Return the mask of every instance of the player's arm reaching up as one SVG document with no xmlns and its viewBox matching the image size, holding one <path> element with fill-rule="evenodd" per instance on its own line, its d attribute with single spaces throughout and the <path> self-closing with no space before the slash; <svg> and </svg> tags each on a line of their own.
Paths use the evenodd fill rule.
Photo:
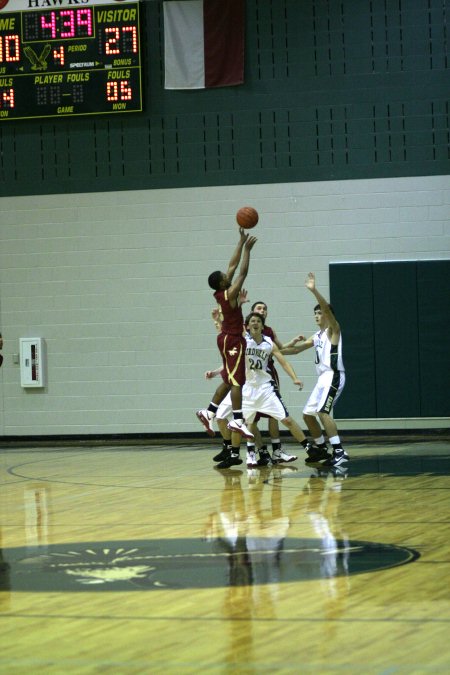
<svg viewBox="0 0 450 675">
<path fill-rule="evenodd" d="M 236 307 L 242 288 L 244 282 L 248 274 L 250 258 L 250 252 L 257 240 L 256 237 L 245 234 L 243 228 L 240 228 L 240 241 L 232 258 L 228 269 L 227 276 L 232 285 L 228 290 L 228 298 L 231 306 Z M 239 271 L 235 281 L 232 281 L 235 272 L 240 259 L 241 263 Z"/>
<path fill-rule="evenodd" d="M 309 272 L 304 285 L 312 292 L 320 306 L 320 310 L 325 318 L 328 325 L 327 332 L 331 344 L 336 345 L 339 343 L 340 333 L 341 333 L 340 326 L 328 302 L 321 294 L 316 287 L 315 276 L 313 272 Z"/>
<path fill-rule="evenodd" d="M 249 236 L 250 235 L 246 234 L 243 228 L 239 228 L 240 239 L 232 256 L 230 260 L 226 274 L 230 282 L 232 282 L 235 272 L 238 266 L 241 259 L 242 253 L 243 248 Z"/>
</svg>

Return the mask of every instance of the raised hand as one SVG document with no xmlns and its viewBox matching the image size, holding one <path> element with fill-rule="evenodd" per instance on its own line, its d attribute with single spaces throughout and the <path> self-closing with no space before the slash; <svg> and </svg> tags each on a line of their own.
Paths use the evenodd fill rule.
<svg viewBox="0 0 450 675">
<path fill-rule="evenodd" d="M 246 232 L 244 228 L 239 228 L 240 238 L 240 243 L 244 244 L 248 238 L 249 237 L 249 233 Z"/>
<path fill-rule="evenodd" d="M 313 272 L 309 272 L 306 278 L 305 283 L 306 288 L 310 290 L 314 290 L 315 288 L 315 275 Z"/>
<path fill-rule="evenodd" d="M 257 240 L 257 238 L 256 237 L 247 235 L 248 238 L 247 239 L 245 243 L 245 247 L 247 250 L 251 250 L 256 242 Z"/>
<path fill-rule="evenodd" d="M 239 296 L 238 301 L 239 305 L 243 305 L 244 303 L 249 302 L 248 297 L 248 292 L 246 289 L 242 288 L 239 294 Z"/>
</svg>

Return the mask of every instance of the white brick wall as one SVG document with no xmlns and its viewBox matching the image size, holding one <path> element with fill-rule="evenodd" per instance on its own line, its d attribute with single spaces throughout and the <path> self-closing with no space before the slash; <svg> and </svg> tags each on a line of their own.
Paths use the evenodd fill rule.
<svg viewBox="0 0 450 675">
<path fill-rule="evenodd" d="M 209 316 L 213 303 L 206 279 L 213 269 L 225 269 L 239 236 L 233 214 L 243 204 L 253 205 L 261 212 L 247 285 L 251 301 L 262 299 L 269 304 L 269 321 L 283 341 L 300 332 L 310 335 L 314 329 L 311 294 L 302 287 L 306 271 L 315 270 L 320 289 L 328 296 L 328 266 L 331 261 L 427 259 L 450 258 L 450 176 L 345 181 L 3 198 L 0 202 L 0 325 L 4 338 L 4 363 L 0 373 L 0 435 L 23 435 L 193 432 L 200 429 L 193 410 L 208 403 L 216 383 L 203 380 L 204 370 L 219 364 L 214 328 Z M 19 349 L 19 337 L 40 335 L 46 339 L 48 355 L 48 382 L 45 390 L 25 390 L 20 387 L 19 367 L 12 362 Z M 305 393 L 296 391 L 282 372 L 282 392 L 292 415 L 300 421 L 301 408 L 316 378 L 309 352 L 291 360 L 305 383 Z"/>
</svg>

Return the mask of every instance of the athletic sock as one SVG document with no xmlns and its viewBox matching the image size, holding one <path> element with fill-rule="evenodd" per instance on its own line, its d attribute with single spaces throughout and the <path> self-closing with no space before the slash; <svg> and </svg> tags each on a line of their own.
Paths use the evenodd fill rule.
<svg viewBox="0 0 450 675">
<path fill-rule="evenodd" d="M 340 438 L 337 434 L 336 436 L 330 437 L 329 440 L 332 446 L 334 451 L 343 452 L 343 449 L 341 443 Z"/>
<path fill-rule="evenodd" d="M 242 410 L 233 410 L 233 418 L 236 420 L 243 420 L 243 417 Z"/>
<path fill-rule="evenodd" d="M 215 404 L 211 402 L 208 407 L 207 410 L 213 414 L 214 415 L 216 415 L 218 409 L 218 405 Z"/>
</svg>

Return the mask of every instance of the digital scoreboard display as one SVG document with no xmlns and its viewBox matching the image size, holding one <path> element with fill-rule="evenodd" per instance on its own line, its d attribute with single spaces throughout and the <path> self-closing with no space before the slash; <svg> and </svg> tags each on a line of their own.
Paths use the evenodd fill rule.
<svg viewBox="0 0 450 675">
<path fill-rule="evenodd" d="M 117 2 L 105 4 L 86 4 L 81 0 L 66 0 L 67 4 L 63 6 L 63 0 L 52 8 L 8 11 L 11 3 L 2 1 L 0 15 L 0 122 L 15 119 L 55 117 L 142 111 L 141 55 L 139 2 Z"/>
</svg>

